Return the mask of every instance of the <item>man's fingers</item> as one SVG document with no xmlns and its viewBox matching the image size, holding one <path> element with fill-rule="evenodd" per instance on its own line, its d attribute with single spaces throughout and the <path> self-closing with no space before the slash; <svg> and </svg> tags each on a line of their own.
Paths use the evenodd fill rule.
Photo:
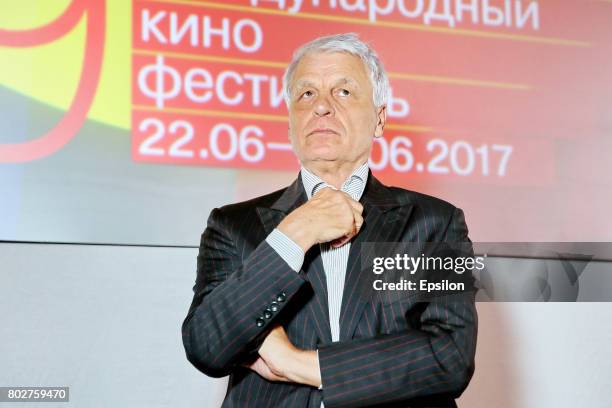
<svg viewBox="0 0 612 408">
<path fill-rule="evenodd" d="M 349 235 L 351 236 L 346 236 L 333 240 L 330 244 L 332 248 L 338 248 L 349 242 L 353 235 Z"/>
<path fill-rule="evenodd" d="M 352 227 L 350 231 L 349 231 L 343 236 L 331 241 L 331 245 L 334 249 L 342 246 L 351 240 L 351 239 L 358 234 L 362 227 L 364 222 L 364 219 L 360 211 L 353 208 L 352 211 L 353 218 Z"/>
<path fill-rule="evenodd" d="M 341 237 L 331 241 L 331 245 L 334 249 L 342 246 L 351 240 L 355 236 L 358 234 L 363 224 L 363 218 L 360 213 L 353 211 L 353 226 L 351 231 L 347 234 Z"/>
<path fill-rule="evenodd" d="M 347 193 L 343 191 L 338 190 L 331 186 L 320 189 L 312 198 L 322 195 L 320 194 L 327 194 L 327 192 L 334 192 L 343 196 L 351 206 L 353 208 L 359 212 L 362 212 L 363 208 L 361 203 L 355 200 Z"/>
<path fill-rule="evenodd" d="M 342 192 L 347 200 L 347 201 L 351 206 L 354 210 L 361 214 L 363 211 L 363 205 L 359 202 L 353 199 L 348 193 L 344 192 Z"/>
<path fill-rule="evenodd" d="M 313 198 L 317 197 L 323 194 L 327 194 L 328 191 L 338 191 L 337 189 L 331 186 L 327 186 L 318 190 L 313 196 Z"/>
<path fill-rule="evenodd" d="M 363 205 L 360 203 L 356 201 L 351 198 L 348 201 L 354 211 L 360 214 L 362 214 L 363 210 Z"/>
<path fill-rule="evenodd" d="M 241 364 L 241 365 L 246 367 L 250 369 L 255 372 L 262 377 L 270 381 L 281 381 L 285 382 L 290 381 L 285 377 L 279 375 L 272 371 L 263 358 L 259 357 L 259 358 L 249 365 Z"/>
<path fill-rule="evenodd" d="M 354 212 L 354 216 L 355 232 L 354 236 L 355 235 L 359 232 L 364 222 L 363 216 L 359 213 Z"/>
</svg>

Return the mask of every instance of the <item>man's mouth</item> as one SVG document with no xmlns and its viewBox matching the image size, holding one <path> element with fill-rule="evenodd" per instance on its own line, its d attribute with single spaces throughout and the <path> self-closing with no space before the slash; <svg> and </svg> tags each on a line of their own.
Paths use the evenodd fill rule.
<svg viewBox="0 0 612 408">
<path fill-rule="evenodd" d="M 337 134 L 339 133 L 334 130 L 329 128 L 318 128 L 308 133 L 308 136 L 316 134 Z"/>
</svg>

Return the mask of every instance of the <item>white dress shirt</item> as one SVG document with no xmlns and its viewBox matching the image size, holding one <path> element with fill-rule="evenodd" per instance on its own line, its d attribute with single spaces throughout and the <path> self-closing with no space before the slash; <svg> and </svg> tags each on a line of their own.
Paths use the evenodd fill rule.
<svg viewBox="0 0 612 408">
<path fill-rule="evenodd" d="M 338 248 L 332 248 L 328 242 L 319 244 L 324 269 L 326 277 L 331 336 L 333 342 L 339 341 L 340 323 L 339 321 L 348 259 L 351 243 L 349 242 Z M 301 269 L 304 259 L 304 253 L 300 246 L 280 231 L 275 228 L 266 239 L 268 243 L 287 263 L 296 273 Z M 341 191 L 345 192 L 351 196 L 354 200 L 359 201 L 365 188 L 369 170 L 367 162 L 356 169 L 342 184 Z M 321 189 L 325 187 L 332 187 L 303 166 L 300 173 L 307 196 L 309 200 Z"/>
</svg>

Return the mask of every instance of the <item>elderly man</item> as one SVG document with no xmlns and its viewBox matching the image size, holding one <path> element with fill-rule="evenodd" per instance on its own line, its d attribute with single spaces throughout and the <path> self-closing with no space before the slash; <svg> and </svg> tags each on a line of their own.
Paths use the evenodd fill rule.
<svg viewBox="0 0 612 408">
<path fill-rule="evenodd" d="M 289 138 L 302 167 L 299 176 L 289 187 L 254 199 L 213 210 L 201 239 L 193 301 L 181 331 L 188 360 L 203 373 L 213 377 L 231 376 L 223 407 L 355 407 L 360 406 L 453 407 L 473 374 L 477 322 L 473 299 L 449 302 L 440 298 L 386 302 L 384 297 L 365 288 L 372 272 L 361 267 L 359 246 L 367 242 L 470 242 L 462 211 L 443 200 L 399 188 L 383 186 L 370 172 L 367 164 L 374 138 L 383 136 L 389 87 L 387 76 L 375 52 L 352 33 L 319 38 L 298 49 L 284 75 L 285 96 L 289 112 Z"/>
</svg>

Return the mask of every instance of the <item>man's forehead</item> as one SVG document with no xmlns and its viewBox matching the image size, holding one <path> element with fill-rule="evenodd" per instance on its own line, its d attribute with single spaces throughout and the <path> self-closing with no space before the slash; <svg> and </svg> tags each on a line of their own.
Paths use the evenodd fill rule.
<svg viewBox="0 0 612 408">
<path fill-rule="evenodd" d="M 293 80 L 294 86 L 312 85 L 319 82 L 324 78 L 326 82 L 343 83 L 358 83 L 368 78 L 366 70 L 362 60 L 357 56 L 348 53 L 340 52 L 315 52 L 307 54 L 301 59 L 296 68 L 293 75 Z"/>
<path fill-rule="evenodd" d="M 340 75 L 336 78 L 332 77 L 326 78 L 328 81 L 334 85 L 342 85 L 351 84 L 358 85 L 358 82 L 354 79 L 351 76 Z M 315 78 L 309 78 L 308 75 L 300 78 L 296 78 L 294 85 L 296 88 L 314 86 L 318 85 L 320 81 Z"/>
</svg>

